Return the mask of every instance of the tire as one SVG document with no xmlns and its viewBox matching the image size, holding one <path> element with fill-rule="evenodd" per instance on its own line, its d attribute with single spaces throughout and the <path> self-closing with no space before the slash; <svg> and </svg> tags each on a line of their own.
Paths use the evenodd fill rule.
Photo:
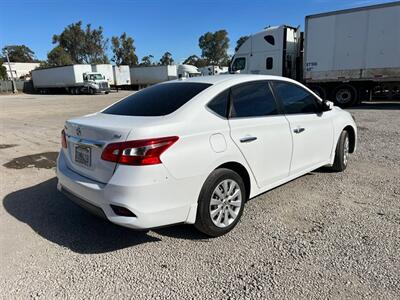
<svg viewBox="0 0 400 300">
<path fill-rule="evenodd" d="M 332 98 L 335 104 L 341 107 L 349 107 L 353 105 L 357 102 L 357 92 L 355 88 L 353 86 L 349 85 L 339 85 L 334 89 L 332 94 Z"/>
<path fill-rule="evenodd" d="M 90 95 L 94 95 L 95 91 L 91 88 L 89 88 L 89 93 Z"/>
<path fill-rule="evenodd" d="M 336 148 L 335 155 L 334 163 L 331 169 L 336 172 L 341 172 L 345 170 L 347 168 L 349 155 L 349 149 L 350 143 L 349 136 L 348 132 L 344 130 L 341 134 L 338 141 Z"/>
<path fill-rule="evenodd" d="M 105 95 L 109 94 L 108 90 L 107 92 L 106 90 Z"/>
<path fill-rule="evenodd" d="M 234 228 L 241 218 L 246 200 L 246 194 L 244 182 L 240 176 L 235 172 L 229 169 L 221 168 L 213 171 L 207 179 L 203 186 L 199 196 L 197 213 L 195 225 L 196 228 L 203 233 L 211 237 L 217 237 L 226 234 Z M 231 187 L 233 189 L 227 197 L 225 194 L 227 189 L 229 193 Z"/>
</svg>

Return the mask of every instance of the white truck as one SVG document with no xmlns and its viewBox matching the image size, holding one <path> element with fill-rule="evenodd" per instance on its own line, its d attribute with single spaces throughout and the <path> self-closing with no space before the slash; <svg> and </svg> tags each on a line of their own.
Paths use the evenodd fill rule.
<svg viewBox="0 0 400 300">
<path fill-rule="evenodd" d="M 201 76 L 201 73 L 197 67 L 192 65 L 186 64 L 181 64 L 177 66 L 177 72 L 178 78 L 189 78 L 199 76 Z"/>
<path fill-rule="evenodd" d="M 322 97 L 331 99 L 337 104 L 344 107 L 350 106 L 364 99 L 372 97 L 374 91 L 380 90 L 383 86 L 394 93 L 399 93 L 400 87 L 400 1 L 395 2 L 307 16 L 305 20 L 305 35 L 297 28 L 286 26 L 270 27 L 250 37 L 238 50 L 233 57 L 230 69 L 232 73 L 268 74 L 289 77 L 303 82 L 316 92 Z"/>
<path fill-rule="evenodd" d="M 36 91 L 43 93 L 58 89 L 58 90 L 62 89 L 72 94 L 88 93 L 92 94 L 104 92 L 107 94 L 110 89 L 108 82 L 101 73 L 96 72 L 92 72 L 92 67 L 88 64 L 78 64 L 66 66 L 32 70 L 32 75 L 33 85 Z"/>
</svg>

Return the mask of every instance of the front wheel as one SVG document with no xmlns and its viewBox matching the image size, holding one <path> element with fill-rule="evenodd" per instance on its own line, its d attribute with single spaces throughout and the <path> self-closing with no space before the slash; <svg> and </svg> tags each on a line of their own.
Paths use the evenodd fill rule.
<svg viewBox="0 0 400 300">
<path fill-rule="evenodd" d="M 204 184 L 199 197 L 197 214 L 195 226 L 198 230 L 212 237 L 224 235 L 234 228 L 239 221 L 243 212 L 246 195 L 245 186 L 241 177 L 235 172 L 229 169 L 220 168 L 213 171 Z"/>
<path fill-rule="evenodd" d="M 342 131 L 342 132 L 339 138 L 336 149 L 334 162 L 333 166 L 331 168 L 333 171 L 340 172 L 344 171 L 347 167 L 348 163 L 349 155 L 350 144 L 349 135 L 347 131 Z"/>
</svg>

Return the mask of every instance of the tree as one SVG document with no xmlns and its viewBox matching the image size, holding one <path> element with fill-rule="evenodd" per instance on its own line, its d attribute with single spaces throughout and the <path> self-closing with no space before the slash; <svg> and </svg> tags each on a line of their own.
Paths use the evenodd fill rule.
<svg viewBox="0 0 400 300">
<path fill-rule="evenodd" d="M 5 66 L 3 66 L 3 62 L 4 63 L 1 57 L 0 59 L 0 80 L 6 80 L 8 76 L 7 75 L 7 70 Z"/>
<path fill-rule="evenodd" d="M 71 57 L 61 46 L 58 46 L 53 49 L 47 54 L 48 59 L 46 63 L 42 64 L 41 63 L 41 67 L 46 67 L 61 66 L 73 64 L 73 61 Z"/>
<path fill-rule="evenodd" d="M 84 62 L 91 64 L 108 64 L 109 62 L 108 58 L 105 52 L 107 48 L 108 40 L 103 37 L 103 29 L 101 26 L 97 29 L 91 30 L 91 26 L 89 23 L 86 27 L 85 35 L 86 39 L 85 38 L 84 57 Z"/>
<path fill-rule="evenodd" d="M 114 36 L 112 37 L 111 42 L 112 46 L 112 50 L 114 54 L 112 60 L 117 64 L 115 65 L 120 65 L 124 64 L 125 65 L 134 66 L 138 64 L 138 58 L 135 52 L 136 49 L 134 45 L 134 38 L 130 37 L 124 32 L 120 37 Z"/>
<path fill-rule="evenodd" d="M 62 48 L 69 56 L 73 63 L 83 63 L 94 64 L 109 63 L 108 59 L 105 53 L 107 46 L 108 40 L 103 37 L 103 29 L 101 26 L 96 29 L 92 29 L 90 24 L 86 25 L 85 31 L 82 28 L 82 23 L 81 21 L 68 25 L 60 35 L 53 35 L 53 44 L 57 44 L 51 52 L 62 54 L 60 50 L 54 50 L 58 47 Z"/>
<path fill-rule="evenodd" d="M 226 30 L 220 30 L 213 33 L 212 32 L 208 32 L 203 35 L 199 38 L 199 46 L 202 51 L 201 57 L 205 59 L 208 64 L 215 65 L 221 65 L 219 66 L 227 65 L 229 60 L 229 56 L 227 53 L 229 46 L 229 41 L 228 34 Z"/>
<path fill-rule="evenodd" d="M 198 68 L 207 66 L 207 61 L 201 58 L 200 58 L 196 55 L 192 55 L 185 59 L 186 60 L 182 63 L 185 64 L 193 65 L 197 67 L 199 67 Z"/>
<path fill-rule="evenodd" d="M 238 51 L 238 50 L 244 43 L 249 37 L 250 36 L 241 36 L 237 41 L 236 43 L 235 52 Z"/>
<path fill-rule="evenodd" d="M 161 57 L 160 62 L 161 65 L 172 65 L 174 63 L 174 59 L 172 58 L 172 54 L 169 52 L 165 52 L 163 56 Z"/>
<path fill-rule="evenodd" d="M 140 66 L 149 66 L 154 65 L 153 60 L 154 56 L 152 55 L 146 55 L 148 56 L 144 56 L 141 61 Z"/>
<path fill-rule="evenodd" d="M 11 63 L 12 62 L 33 62 L 37 61 L 35 57 L 35 53 L 28 47 L 24 45 L 12 45 L 10 46 L 5 46 L 2 50 L 3 55 L 5 58 L 6 54 L 6 50 L 8 50 L 8 55 Z"/>
</svg>

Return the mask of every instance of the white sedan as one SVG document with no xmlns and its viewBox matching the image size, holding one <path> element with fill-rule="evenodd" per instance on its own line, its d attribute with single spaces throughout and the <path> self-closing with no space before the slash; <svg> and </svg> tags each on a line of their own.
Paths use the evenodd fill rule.
<svg viewBox="0 0 400 300">
<path fill-rule="evenodd" d="M 152 86 L 129 96 L 99 112 L 69 120 L 65 124 L 61 139 L 62 146 L 57 163 L 58 189 L 82 206 L 116 224 L 136 229 L 145 229 L 180 223 L 194 224 L 201 231 L 210 236 L 219 236 L 228 232 L 238 223 L 247 200 L 323 166 L 329 166 L 336 171 L 342 171 L 347 167 L 349 154 L 356 150 L 357 130 L 351 114 L 320 98 L 307 88 L 295 81 L 281 77 L 254 75 L 222 75 L 171 81 Z"/>
</svg>

